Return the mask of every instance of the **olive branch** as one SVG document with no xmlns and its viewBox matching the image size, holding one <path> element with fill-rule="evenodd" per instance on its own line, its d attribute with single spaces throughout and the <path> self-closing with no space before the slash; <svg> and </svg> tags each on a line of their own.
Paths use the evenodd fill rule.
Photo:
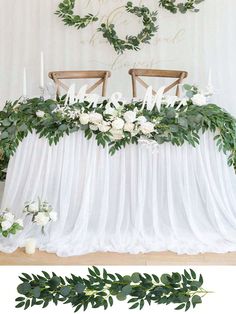
<svg viewBox="0 0 236 314">
<path fill-rule="evenodd" d="M 73 274 L 69 277 L 64 278 L 53 272 L 52 275 L 44 271 L 39 275 L 24 273 L 19 277 L 22 283 L 18 285 L 17 289 L 18 293 L 22 295 L 16 299 L 16 308 L 27 308 L 41 305 L 44 309 L 51 303 L 58 305 L 59 302 L 65 304 L 71 304 L 75 313 L 82 309 L 85 311 L 88 307 L 97 308 L 102 307 L 105 311 L 108 307 L 112 307 L 116 298 L 119 301 L 127 301 L 130 309 L 143 309 L 145 305 L 157 304 L 161 304 L 165 305 L 174 304 L 177 311 L 183 309 L 187 312 L 192 306 L 193 308 L 202 303 L 203 297 L 210 293 L 203 288 L 203 279 L 202 275 L 197 276 L 194 270 L 185 270 L 182 274 L 174 271 L 170 274 L 162 274 L 160 277 L 155 274 L 140 273 L 136 272 L 131 275 L 121 275 L 117 273 L 113 274 L 107 272 L 106 269 L 100 270 L 94 266 L 88 269 L 88 274 L 85 278 Z"/>
</svg>

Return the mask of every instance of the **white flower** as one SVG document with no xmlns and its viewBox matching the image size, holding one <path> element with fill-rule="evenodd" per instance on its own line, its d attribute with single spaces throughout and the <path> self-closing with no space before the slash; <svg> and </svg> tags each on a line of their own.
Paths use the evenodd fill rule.
<svg viewBox="0 0 236 314">
<path fill-rule="evenodd" d="M 106 109 L 104 113 L 108 115 L 115 116 L 117 115 L 117 111 L 114 107 L 113 109 L 109 104 L 108 106 L 107 104 Z"/>
<path fill-rule="evenodd" d="M 123 129 L 124 125 L 124 120 L 120 118 L 116 118 L 112 123 L 113 130 L 114 129 L 119 130 Z"/>
<path fill-rule="evenodd" d="M 49 213 L 49 216 L 51 220 L 55 222 L 55 220 L 56 222 L 58 217 L 57 212 L 53 211 Z"/>
<path fill-rule="evenodd" d="M 85 125 L 89 123 L 90 119 L 89 114 L 85 113 L 82 113 L 80 116 L 80 123 L 83 125 Z"/>
<path fill-rule="evenodd" d="M 124 118 L 127 123 L 133 123 L 136 119 L 136 113 L 132 111 L 128 111 L 124 113 Z"/>
<path fill-rule="evenodd" d="M 11 221 L 5 220 L 7 221 L 3 221 L 1 224 L 2 228 L 2 231 L 5 231 L 11 228 L 13 224 L 13 222 Z"/>
<path fill-rule="evenodd" d="M 52 211 L 52 207 L 46 202 L 43 202 L 41 205 L 41 210 L 45 212 L 51 212 Z"/>
<path fill-rule="evenodd" d="M 101 114 L 94 112 L 89 114 L 89 118 L 90 122 L 96 125 L 100 124 L 103 120 L 103 116 Z"/>
<path fill-rule="evenodd" d="M 147 120 L 144 116 L 139 116 L 137 119 L 137 121 L 141 124 L 145 123 Z"/>
<path fill-rule="evenodd" d="M 149 122 L 144 122 L 146 123 L 142 123 L 140 128 L 143 134 L 147 135 L 148 134 L 152 133 L 154 130 L 155 125 L 153 123 Z"/>
<path fill-rule="evenodd" d="M 31 213 L 35 213 L 39 211 L 39 207 L 38 203 L 34 202 L 30 203 L 27 207 L 27 212 Z"/>
<path fill-rule="evenodd" d="M 89 128 L 93 131 L 97 131 L 98 130 L 98 126 L 96 125 L 89 125 Z"/>
<path fill-rule="evenodd" d="M 112 135 L 114 140 L 118 140 L 122 139 L 124 135 L 122 130 L 112 129 L 110 131 Z"/>
<path fill-rule="evenodd" d="M 23 220 L 22 219 L 18 219 L 14 222 L 16 223 L 22 227 L 23 227 Z"/>
<path fill-rule="evenodd" d="M 99 130 L 104 133 L 109 131 L 111 127 L 110 127 L 109 123 L 108 123 L 104 121 L 103 122 L 102 124 L 98 126 Z"/>
<path fill-rule="evenodd" d="M 6 220 L 9 222 L 13 222 L 14 220 L 14 215 L 12 213 L 8 212 L 6 212 L 3 217 L 5 221 Z"/>
<path fill-rule="evenodd" d="M 35 223 L 40 226 L 45 226 L 49 221 L 49 216 L 42 212 L 40 212 L 35 216 L 34 221 Z"/>
<path fill-rule="evenodd" d="M 206 97 L 204 95 L 200 94 L 197 94 L 192 97 L 192 102 L 196 105 L 201 106 L 206 105 L 207 101 Z"/>
<path fill-rule="evenodd" d="M 40 110 L 39 109 L 36 113 L 36 116 L 40 118 L 43 118 L 45 114 L 45 112 Z"/>
<path fill-rule="evenodd" d="M 124 131 L 131 132 L 134 130 L 134 126 L 136 126 L 132 123 L 125 123 L 124 127 Z"/>
</svg>

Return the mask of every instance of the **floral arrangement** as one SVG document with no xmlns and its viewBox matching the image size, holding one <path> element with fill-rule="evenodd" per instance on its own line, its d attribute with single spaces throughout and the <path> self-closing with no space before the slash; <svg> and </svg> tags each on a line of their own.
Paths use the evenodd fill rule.
<svg viewBox="0 0 236 314">
<path fill-rule="evenodd" d="M 109 274 L 104 268 L 102 272 L 95 266 L 88 269 L 89 275 L 85 278 L 73 274 L 69 277 L 64 278 L 55 274 L 54 272 L 50 275 L 44 271 L 39 275 L 31 275 L 24 273 L 20 276 L 21 284 L 18 285 L 17 290 L 21 296 L 15 299 L 17 303 L 16 308 L 20 308 L 24 307 L 25 310 L 30 307 L 42 305 L 43 309 L 53 302 L 56 306 L 60 302 L 64 304 L 71 304 L 74 309 L 77 313 L 80 309 L 86 311 L 89 307 L 106 309 L 113 306 L 114 300 L 125 301 L 129 304 L 129 309 L 138 309 L 142 310 L 146 305 L 159 304 L 165 305 L 174 304 L 176 310 L 183 310 L 188 311 L 191 307 L 195 308 L 198 305 L 202 303 L 202 298 L 210 292 L 203 289 L 203 279 L 202 274 L 198 276 L 191 268 L 190 271 L 184 270 L 183 274 L 175 272 L 158 276 L 154 274 L 143 274 L 136 272 L 131 275 Z"/>
<path fill-rule="evenodd" d="M 117 34 L 115 30 L 115 25 L 110 23 L 108 18 L 107 23 L 104 23 L 96 30 L 103 33 L 103 37 L 107 39 L 109 44 L 113 47 L 118 54 L 122 53 L 127 50 L 139 50 L 142 43 L 146 44 L 150 44 L 150 39 L 157 33 L 158 27 L 156 24 L 157 18 L 157 11 L 152 12 L 147 6 L 134 6 L 132 2 L 128 1 L 125 7 L 126 11 L 137 16 L 137 17 L 142 18 L 142 22 L 144 26 L 143 30 L 136 36 L 131 35 L 127 35 L 125 39 L 120 39 Z M 98 17 L 93 15 L 94 14 L 89 13 L 83 17 L 74 14 L 75 4 L 75 0 L 64 0 L 59 3 L 58 10 L 54 13 L 62 19 L 65 25 L 76 27 L 78 29 L 85 28 L 92 23 L 98 21 Z M 188 11 L 196 12 L 200 11 L 195 7 L 199 4 L 205 0 L 187 0 L 183 2 L 176 4 L 176 0 L 159 0 L 159 6 L 166 9 L 172 13 L 177 13 L 178 11 L 182 13 L 186 13 Z M 118 7 L 110 15 L 115 11 L 122 8 Z"/>
<path fill-rule="evenodd" d="M 23 230 L 23 220 L 21 219 L 16 219 L 14 215 L 8 210 L 5 210 L 0 212 L 0 233 L 3 237 L 7 237 L 12 234 L 13 235 L 14 235 L 18 232 Z"/>
<path fill-rule="evenodd" d="M 65 103 L 65 96 L 55 101 L 50 99 L 45 101 L 39 98 L 29 99 L 25 102 L 7 102 L 4 108 L 0 113 L 0 151 L 2 151 L 2 158 L 0 162 L 0 178 L 4 180 L 9 159 L 15 152 L 20 142 L 33 130 L 41 137 L 47 138 L 50 145 L 57 144 L 61 137 L 80 130 L 84 133 L 87 139 L 95 138 L 98 144 L 104 147 L 108 147 L 111 155 L 127 145 L 136 144 L 143 140 L 160 145 L 167 142 L 179 146 L 187 142 L 194 147 L 199 144 L 201 134 L 208 130 L 215 134 L 215 141 L 218 149 L 228 155 L 228 165 L 236 167 L 236 119 L 223 109 L 214 104 L 207 103 L 207 97 L 195 87 L 190 85 L 183 86 L 187 92 L 186 98 L 182 99 L 171 96 L 163 96 L 160 103 L 154 101 L 151 106 L 143 101 L 126 102 L 122 100 L 106 99 L 95 105 L 90 100 L 81 101 L 77 100 L 71 104 Z"/>
<path fill-rule="evenodd" d="M 41 201 L 38 197 L 38 201 L 29 202 L 25 203 L 24 209 L 23 212 L 28 216 L 32 216 L 32 222 L 41 227 L 42 228 L 42 232 L 44 233 L 44 229 L 47 224 L 52 221 L 54 222 L 57 221 L 57 214 L 49 203 L 45 201 Z"/>
</svg>

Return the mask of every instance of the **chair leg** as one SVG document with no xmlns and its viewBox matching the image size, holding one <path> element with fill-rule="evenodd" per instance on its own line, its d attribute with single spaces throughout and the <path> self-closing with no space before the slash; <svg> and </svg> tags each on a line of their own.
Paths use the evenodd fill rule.
<svg viewBox="0 0 236 314">
<path fill-rule="evenodd" d="M 136 98 L 137 96 L 137 84 L 135 74 L 132 74 L 132 86 L 133 94 L 133 98 Z"/>
<path fill-rule="evenodd" d="M 108 74 L 106 74 L 104 78 L 104 79 L 102 87 L 102 96 L 105 97 L 107 92 L 107 86 Z"/>
</svg>

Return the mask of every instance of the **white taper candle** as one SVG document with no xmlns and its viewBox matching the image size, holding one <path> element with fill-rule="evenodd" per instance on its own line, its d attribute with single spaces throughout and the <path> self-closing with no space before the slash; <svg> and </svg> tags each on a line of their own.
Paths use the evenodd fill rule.
<svg viewBox="0 0 236 314">
<path fill-rule="evenodd" d="M 41 64 L 40 79 L 40 87 L 43 88 L 44 88 L 44 54 L 45 53 L 41 52 Z"/>
<path fill-rule="evenodd" d="M 23 97 L 26 98 L 27 96 L 27 81 L 26 72 L 26 68 L 24 68 L 23 71 Z"/>
</svg>

